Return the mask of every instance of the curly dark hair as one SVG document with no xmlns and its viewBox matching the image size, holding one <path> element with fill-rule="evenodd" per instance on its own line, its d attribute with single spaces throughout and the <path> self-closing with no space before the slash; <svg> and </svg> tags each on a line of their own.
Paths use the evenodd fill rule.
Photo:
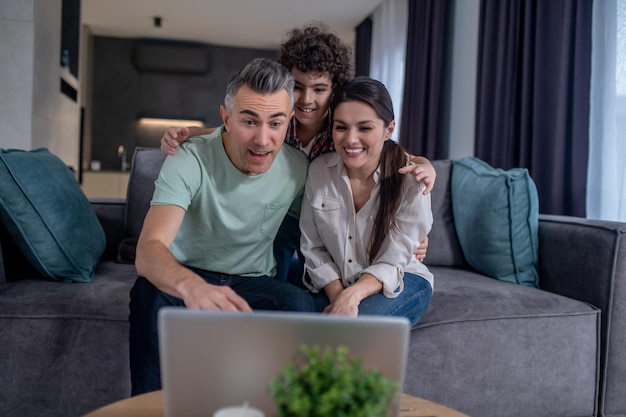
<svg viewBox="0 0 626 417">
<path fill-rule="evenodd" d="M 294 28 L 287 34 L 288 39 L 280 45 L 278 61 L 291 71 L 294 67 L 301 72 L 310 72 L 329 73 L 334 86 L 340 86 L 346 81 L 352 78 L 352 53 L 350 48 L 334 33 L 323 23 L 312 23 L 300 28 Z"/>
</svg>

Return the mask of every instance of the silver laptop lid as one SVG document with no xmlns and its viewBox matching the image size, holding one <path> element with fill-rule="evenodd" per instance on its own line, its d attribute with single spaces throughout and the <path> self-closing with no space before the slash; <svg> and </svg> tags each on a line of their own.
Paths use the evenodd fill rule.
<svg viewBox="0 0 626 417">
<path fill-rule="evenodd" d="M 159 341 L 165 417 L 211 417 L 217 409 L 228 406 L 247 404 L 264 412 L 266 417 L 274 416 L 277 410 L 269 392 L 270 381 L 279 374 L 302 345 L 336 348 L 341 345 L 349 347 L 349 357 L 360 358 L 367 369 L 377 369 L 388 378 L 403 384 L 408 347 L 410 325 L 408 319 L 376 316 L 362 316 L 355 318 L 308 313 L 269 312 L 237 313 L 190 310 L 182 308 L 162 308 L 159 313 Z"/>
</svg>

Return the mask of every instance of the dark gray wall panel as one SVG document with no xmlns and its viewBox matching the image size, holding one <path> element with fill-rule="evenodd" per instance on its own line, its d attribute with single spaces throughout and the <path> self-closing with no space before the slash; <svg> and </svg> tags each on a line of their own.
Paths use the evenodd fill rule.
<svg viewBox="0 0 626 417">
<path fill-rule="evenodd" d="M 180 43 L 181 53 L 173 52 L 177 45 L 170 42 L 164 43 L 163 61 L 169 60 L 173 54 L 182 59 L 186 56 L 195 62 L 181 63 L 175 67 L 164 65 L 157 70 L 154 56 L 150 57 L 150 71 L 138 71 L 133 62 L 133 55 L 137 46 L 144 44 L 143 40 L 103 37 L 94 37 L 93 60 L 93 85 L 91 106 L 92 114 L 92 159 L 101 161 L 102 170 L 119 170 L 122 164 L 117 154 L 119 145 L 126 147 L 129 162 L 136 146 L 158 146 L 164 128 L 147 128 L 139 126 L 138 119 L 139 115 L 157 115 L 178 118 L 201 118 L 207 126 L 220 126 L 219 107 L 223 102 L 227 80 L 237 71 L 254 58 L 261 57 L 276 59 L 277 51 L 268 50 L 226 47 L 205 44 L 189 46 Z M 199 68 L 198 52 L 205 52 L 208 72 L 201 74 L 191 74 L 187 71 L 179 71 L 175 68 Z"/>
</svg>

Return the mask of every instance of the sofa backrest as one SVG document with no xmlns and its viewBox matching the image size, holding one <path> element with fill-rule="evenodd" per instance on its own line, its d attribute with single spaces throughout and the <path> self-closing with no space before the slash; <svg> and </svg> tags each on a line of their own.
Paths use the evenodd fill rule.
<svg viewBox="0 0 626 417">
<path fill-rule="evenodd" d="M 39 277 L 41 275 L 36 271 L 23 254 L 4 226 L 0 222 L 0 285 L 21 279 Z"/>
<path fill-rule="evenodd" d="M 450 183 L 453 163 L 451 160 L 436 160 L 431 162 L 437 174 L 434 188 L 431 193 L 431 207 L 433 215 L 433 225 L 429 237 L 429 244 L 426 257 L 424 263 L 431 266 L 443 266 L 462 267 L 467 266 L 462 250 L 459 243 L 454 224 L 454 220 L 452 208 Z"/>
<path fill-rule="evenodd" d="M 137 147 L 133 155 L 132 163 L 127 191 L 125 221 L 125 237 L 121 242 L 118 249 L 118 255 L 117 259 L 119 262 L 134 263 L 137 240 L 140 234 L 143 224 L 144 219 L 148 211 L 155 187 L 154 185 L 166 156 L 159 148 L 141 147 Z"/>
<path fill-rule="evenodd" d="M 154 185 L 166 156 L 159 148 L 137 147 L 134 153 L 127 191 L 126 208 L 126 232 L 131 237 L 138 238 L 142 228 L 144 218 L 149 208 L 155 187 Z"/>
<path fill-rule="evenodd" d="M 0 225 L 0 285 L 1 285 L 7 282 L 6 274 L 5 269 L 5 264 L 3 259 L 3 255 L 2 238 L 4 233 L 2 225 Z"/>
<path fill-rule="evenodd" d="M 432 162 L 437 174 L 435 185 L 431 195 L 431 204 L 433 215 L 433 225 L 429 237 L 429 245 L 425 264 L 435 266 L 445 266 L 462 267 L 467 265 L 455 231 L 451 200 L 450 183 L 453 162 L 449 160 L 437 160 Z M 127 238 L 120 247 L 120 260 L 133 262 L 135 245 L 140 232 L 154 192 L 154 185 L 166 156 L 159 148 L 137 147 L 133 156 L 132 165 L 127 192 L 126 217 L 125 221 Z"/>
</svg>

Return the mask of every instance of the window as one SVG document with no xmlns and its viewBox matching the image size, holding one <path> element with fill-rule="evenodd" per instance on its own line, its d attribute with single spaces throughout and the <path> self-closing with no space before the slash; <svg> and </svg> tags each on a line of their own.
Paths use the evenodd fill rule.
<svg viewBox="0 0 626 417">
<path fill-rule="evenodd" d="M 591 218 L 619 221 L 626 221 L 626 165 L 621 161 L 626 152 L 626 0 L 594 1 L 593 8 L 592 70 L 591 89 L 589 167 L 587 189 L 587 215 Z"/>
</svg>

